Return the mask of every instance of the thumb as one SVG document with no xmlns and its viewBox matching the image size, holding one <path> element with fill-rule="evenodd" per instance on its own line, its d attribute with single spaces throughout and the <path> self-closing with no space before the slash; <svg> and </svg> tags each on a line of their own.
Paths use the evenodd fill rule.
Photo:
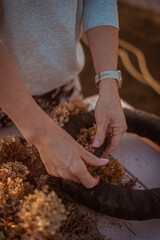
<svg viewBox="0 0 160 240">
<path fill-rule="evenodd" d="M 92 146 L 95 148 L 96 148 L 100 147 L 103 143 L 105 139 L 106 133 L 106 127 L 105 123 L 100 122 L 98 123 L 97 124 L 96 134 L 95 134 Z"/>
<path fill-rule="evenodd" d="M 94 155 L 93 154 L 88 152 L 84 149 L 81 149 L 80 154 L 84 162 L 91 166 L 105 166 L 109 161 L 109 159 L 103 158 L 99 158 Z"/>
</svg>

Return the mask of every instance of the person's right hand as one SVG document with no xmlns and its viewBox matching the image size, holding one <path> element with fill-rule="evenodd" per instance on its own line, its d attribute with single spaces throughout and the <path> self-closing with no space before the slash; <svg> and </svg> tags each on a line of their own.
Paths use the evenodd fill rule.
<svg viewBox="0 0 160 240">
<path fill-rule="evenodd" d="M 52 122 L 50 122 L 49 125 L 47 123 L 47 129 L 43 133 L 42 137 L 35 141 L 34 144 L 37 148 L 40 154 L 42 160 L 46 168 L 47 172 L 51 175 L 74 181 L 78 183 L 82 183 L 86 188 L 91 188 L 98 184 L 99 180 L 99 176 L 94 177 L 89 173 L 87 169 L 87 165 L 96 166 L 104 166 L 109 161 L 106 159 L 100 159 L 88 152 L 81 146 L 67 133 L 62 129 Z"/>
<path fill-rule="evenodd" d="M 87 170 L 86 165 L 101 166 L 106 164 L 96 157 L 89 153 L 84 149 L 70 136 L 62 129 L 55 124 L 52 119 L 47 116 L 37 104 L 32 97 L 24 85 L 4 47 L 0 44 L 0 106 L 6 114 L 10 117 L 22 134 L 27 141 L 36 146 L 39 152 L 47 170 L 49 174 L 59 177 L 72 180 L 84 184 L 88 189 L 94 186 L 99 182 L 99 177 L 92 177 Z"/>
</svg>

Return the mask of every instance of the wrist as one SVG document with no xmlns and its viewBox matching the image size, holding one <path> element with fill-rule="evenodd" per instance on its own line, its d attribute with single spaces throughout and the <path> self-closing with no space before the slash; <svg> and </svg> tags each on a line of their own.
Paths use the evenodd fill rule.
<svg viewBox="0 0 160 240">
<path fill-rule="evenodd" d="M 28 126 L 22 130 L 22 133 L 26 140 L 30 143 L 36 145 L 40 145 L 43 140 L 47 134 L 51 132 L 51 128 L 52 129 L 54 130 L 57 126 L 54 122 L 46 113 L 42 112 L 41 114 L 37 115 L 37 117 L 32 121 L 30 126 Z"/>
<path fill-rule="evenodd" d="M 114 103 L 119 102 L 120 102 L 120 98 L 117 83 L 115 79 L 107 79 L 105 80 L 100 82 L 99 87 L 99 100 L 101 100 L 101 101 L 106 103 L 110 105 L 111 104 L 114 102 Z"/>
<path fill-rule="evenodd" d="M 99 95 L 102 95 L 105 94 L 105 96 L 107 92 L 111 92 L 118 93 L 118 87 L 116 79 L 107 79 L 109 78 L 105 79 L 104 80 L 99 82 Z"/>
<path fill-rule="evenodd" d="M 97 87 L 99 87 L 99 83 L 104 80 L 109 79 L 116 79 L 118 87 L 121 88 L 122 82 L 122 75 L 120 70 L 114 70 L 116 71 L 110 70 L 108 71 L 107 69 L 106 71 L 100 72 L 96 74 L 95 79 L 95 83 Z"/>
</svg>

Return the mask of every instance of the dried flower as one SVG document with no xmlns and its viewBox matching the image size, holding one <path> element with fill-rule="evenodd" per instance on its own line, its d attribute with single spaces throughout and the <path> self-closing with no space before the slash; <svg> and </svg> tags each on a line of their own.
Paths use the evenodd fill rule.
<svg viewBox="0 0 160 240">
<path fill-rule="evenodd" d="M 38 151 L 34 145 L 28 144 L 24 139 L 23 141 L 20 137 L 14 136 L 7 136 L 9 137 L 0 138 L 0 163 L 11 162 L 19 161 L 22 162 L 32 171 L 33 175 L 39 175 L 45 173 L 46 173 L 46 171 L 43 163 L 41 159 Z"/>
<path fill-rule="evenodd" d="M 89 172 L 91 172 L 93 176 L 94 175 L 100 175 L 101 178 L 107 182 L 112 184 L 117 185 L 121 183 L 125 174 L 124 167 L 118 162 L 119 161 L 113 158 L 114 157 L 109 156 L 109 162 L 106 166 L 98 167 L 88 167 Z"/>
<path fill-rule="evenodd" d="M 1 233 L 2 237 L 4 235 L 5 237 L 1 239 L 8 239 L 6 240 L 14 239 L 21 234 L 22 230 L 23 230 L 21 226 L 18 224 L 19 220 L 17 216 L 16 215 L 23 200 L 24 195 L 28 194 L 28 193 L 33 191 L 33 186 L 27 181 L 27 177 L 29 173 L 29 169 L 20 162 L 15 162 L 17 161 L 14 162 L 10 162 L 1 164 L 0 167 L 0 221 L 0 226 L 2 230 Z"/>
<path fill-rule="evenodd" d="M 109 162 L 106 166 L 100 167 L 93 167 L 89 166 L 88 169 L 90 173 L 94 176 L 96 175 L 100 175 L 101 178 L 107 182 L 116 185 L 120 185 L 126 187 L 130 187 L 134 186 L 134 185 L 137 180 L 138 179 L 133 179 L 133 178 L 126 181 L 124 181 L 124 179 L 125 173 L 124 168 L 117 160 L 110 156 L 109 157 Z M 88 151 L 92 153 L 94 152 L 94 149 L 92 147 L 92 136 L 93 132 L 96 132 L 96 126 L 97 125 L 93 124 L 93 127 L 87 129 L 85 128 L 80 129 L 80 133 L 77 136 L 77 142 L 81 145 Z"/>
<path fill-rule="evenodd" d="M 10 162 L 3 164 L 1 164 L 0 169 L 0 181 L 3 181 L 4 183 L 4 179 L 8 178 L 9 176 L 11 179 L 15 179 L 16 177 L 23 178 L 25 181 L 27 177 L 30 172 L 26 166 L 21 162 L 14 161 L 16 162 Z"/>
<path fill-rule="evenodd" d="M 52 112 L 52 117 L 53 119 L 56 123 L 58 125 L 61 127 L 63 127 L 66 122 L 68 122 L 70 116 L 77 115 L 81 113 L 87 112 L 88 108 L 89 105 L 83 104 L 85 103 L 81 100 L 79 99 L 75 99 L 71 102 L 66 102 L 55 107 Z"/>
<path fill-rule="evenodd" d="M 29 169 L 20 162 L 7 162 L 9 163 L 4 163 L 1 165 L 0 166 L 0 199 L 1 199 L 3 195 L 3 201 L 5 200 L 7 204 L 9 204 L 8 201 L 14 204 L 14 200 L 15 201 L 23 196 L 33 189 L 27 180 L 27 177 L 29 173 Z"/>
<path fill-rule="evenodd" d="M 50 191 L 53 189 L 65 199 L 64 195 L 59 188 L 59 184 L 56 178 L 51 177 L 46 173 L 45 168 L 36 147 L 25 142 L 19 137 L 11 136 L 0 139 L 0 239 L 5 240 L 15 240 L 19 239 L 24 240 L 57 240 L 72 239 L 72 234 L 76 234 L 79 240 L 81 232 L 85 236 L 80 239 L 104 239 L 102 235 L 98 232 L 93 231 L 95 224 L 87 225 L 91 220 L 72 209 L 68 220 L 64 224 L 64 220 L 68 217 L 64 206 L 54 191 Z M 110 183 L 126 186 L 131 186 L 135 181 L 129 180 L 128 185 L 122 182 L 123 177 L 125 172 L 123 166 L 115 159 L 109 156 L 110 160 L 107 166 L 101 167 L 88 167 L 88 170 L 94 175 L 98 174 L 106 181 Z M 88 105 L 85 105 L 80 99 L 76 99 L 70 103 L 66 102 L 56 107 L 53 111 L 53 120 L 61 127 L 68 121 L 71 116 L 86 112 L 88 109 Z M 91 146 L 92 140 L 92 133 L 96 131 L 96 126 L 95 124 L 89 129 L 84 128 L 80 130 L 80 133 L 77 137 L 77 141 L 88 151 L 92 153 L 95 151 Z M 30 184 L 34 182 L 34 187 Z M 48 184 L 48 188 L 44 185 Z M 60 229 L 63 231 L 61 235 Z"/>
<path fill-rule="evenodd" d="M 92 124 L 94 125 L 92 127 L 87 129 L 85 128 L 80 129 L 80 132 L 78 136 L 77 137 L 77 142 L 81 145 L 89 152 L 93 153 L 94 151 L 94 150 L 91 145 L 92 143 L 92 133 L 96 131 L 96 124 Z"/>
<path fill-rule="evenodd" d="M 21 161 L 27 157 L 28 157 L 27 149 L 26 148 L 22 142 L 20 137 L 12 136 L 7 136 L 9 137 L 0 138 L 0 163 L 6 162 L 17 161 Z"/>
<path fill-rule="evenodd" d="M 30 194 L 26 196 L 21 210 L 18 214 L 21 220 L 21 226 L 25 229 L 27 234 L 31 236 L 32 239 L 36 239 L 39 240 L 49 238 L 53 238 L 57 233 L 62 223 L 66 218 L 66 211 L 64 206 L 61 202 L 61 201 L 57 196 L 54 191 L 48 192 L 50 193 L 46 193 L 43 191 L 34 190 L 34 194 Z"/>
</svg>

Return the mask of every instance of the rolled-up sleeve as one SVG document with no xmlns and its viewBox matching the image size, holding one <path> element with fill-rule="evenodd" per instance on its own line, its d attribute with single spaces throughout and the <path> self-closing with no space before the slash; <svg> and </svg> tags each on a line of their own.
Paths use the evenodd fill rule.
<svg viewBox="0 0 160 240">
<path fill-rule="evenodd" d="M 117 0 L 83 0 L 83 8 L 82 19 L 83 31 L 85 32 L 90 29 L 94 27 L 101 26 L 111 26 L 115 27 L 119 29 L 118 13 L 117 6 Z"/>
</svg>

